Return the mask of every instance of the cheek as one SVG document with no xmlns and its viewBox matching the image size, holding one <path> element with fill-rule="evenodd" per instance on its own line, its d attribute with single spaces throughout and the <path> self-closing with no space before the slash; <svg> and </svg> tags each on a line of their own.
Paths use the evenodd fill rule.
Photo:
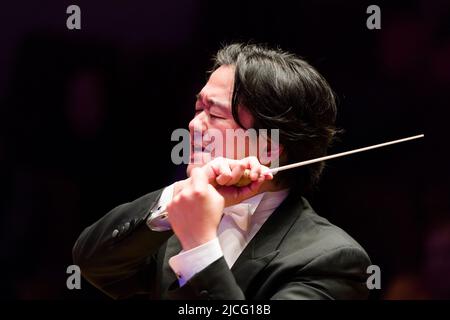
<svg viewBox="0 0 450 320">
<path fill-rule="evenodd" d="M 227 158 L 237 159 L 241 159 L 248 156 L 254 154 L 250 154 L 249 141 L 248 139 L 243 139 L 242 135 L 246 130 L 242 128 L 233 120 L 229 120 L 229 124 L 221 128 L 222 135 L 223 139 L 223 156 Z M 226 133 L 227 129 L 230 130 L 229 136 Z M 238 129 L 238 132 L 234 131 Z M 240 136 L 238 137 L 234 136 Z"/>
<path fill-rule="evenodd" d="M 254 119 L 252 115 L 248 110 L 244 108 L 240 108 L 239 113 L 239 118 L 241 123 L 246 129 L 251 128 L 253 127 L 254 123 Z"/>
<path fill-rule="evenodd" d="M 208 129 L 214 129 L 220 132 L 222 137 L 222 148 L 215 149 L 211 156 L 214 158 L 218 156 L 222 156 L 228 158 L 239 159 L 254 154 L 250 152 L 247 138 L 244 145 L 238 145 L 237 140 L 231 139 L 228 141 L 226 133 L 227 129 L 230 130 L 243 129 L 235 122 L 233 118 L 225 120 L 219 120 L 212 122 L 208 122 Z M 240 119 L 244 128 L 251 128 L 253 125 L 253 118 L 249 112 L 243 109 L 240 113 Z"/>
</svg>

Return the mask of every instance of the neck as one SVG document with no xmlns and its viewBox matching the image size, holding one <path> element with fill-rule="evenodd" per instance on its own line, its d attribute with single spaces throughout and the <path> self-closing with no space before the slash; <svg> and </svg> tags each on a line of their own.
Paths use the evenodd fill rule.
<svg viewBox="0 0 450 320">
<path fill-rule="evenodd" d="M 286 188 L 285 186 L 278 184 L 274 181 L 273 180 L 271 181 L 267 181 L 263 183 L 259 190 L 257 194 L 263 193 L 266 192 L 274 192 L 279 191 Z"/>
</svg>

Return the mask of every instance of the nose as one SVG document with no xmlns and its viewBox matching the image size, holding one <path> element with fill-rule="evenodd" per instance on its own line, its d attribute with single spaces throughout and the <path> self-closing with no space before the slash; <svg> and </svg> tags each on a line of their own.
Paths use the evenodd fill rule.
<svg viewBox="0 0 450 320">
<path fill-rule="evenodd" d="M 203 132 L 207 130 L 206 119 L 205 111 L 202 111 L 196 115 L 189 123 L 189 129 L 192 135 L 194 132 L 194 131 L 203 133 Z"/>
</svg>

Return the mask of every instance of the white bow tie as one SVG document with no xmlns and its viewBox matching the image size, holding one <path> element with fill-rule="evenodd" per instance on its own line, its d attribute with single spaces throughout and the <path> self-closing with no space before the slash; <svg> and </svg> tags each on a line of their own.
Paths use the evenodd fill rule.
<svg viewBox="0 0 450 320">
<path fill-rule="evenodd" d="M 252 205 L 248 203 L 240 203 L 223 209 L 224 215 L 230 216 L 239 227 L 241 229 L 246 232 L 250 223 L 250 219 L 252 214 L 251 209 Z"/>
</svg>

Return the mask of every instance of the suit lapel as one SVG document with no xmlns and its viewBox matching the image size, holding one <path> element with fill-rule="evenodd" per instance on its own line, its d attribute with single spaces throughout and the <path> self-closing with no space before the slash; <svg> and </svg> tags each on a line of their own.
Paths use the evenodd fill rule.
<svg viewBox="0 0 450 320">
<path fill-rule="evenodd" d="M 251 295 L 251 283 L 258 274 L 262 270 L 277 256 L 279 252 L 278 248 L 286 235 L 301 213 L 300 197 L 290 194 L 284 202 L 274 211 L 254 237 L 246 247 L 231 269 L 238 284 L 247 296 Z"/>
</svg>

